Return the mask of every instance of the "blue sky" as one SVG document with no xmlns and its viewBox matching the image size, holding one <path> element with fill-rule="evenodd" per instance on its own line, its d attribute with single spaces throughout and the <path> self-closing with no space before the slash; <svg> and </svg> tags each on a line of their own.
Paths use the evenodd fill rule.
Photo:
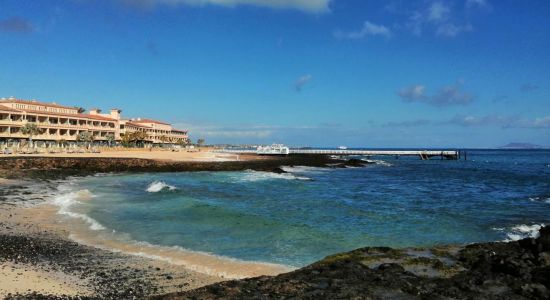
<svg viewBox="0 0 550 300">
<path fill-rule="evenodd" d="M 484 0 L 278 0 L 87 0 L 55 1 L 0 0 L 0 96 L 39 100 L 86 107 L 123 108 L 123 116 L 159 118 L 190 130 L 192 138 L 204 137 L 210 143 L 263 143 L 282 142 L 290 145 L 392 147 L 495 147 L 511 142 L 526 142 L 550 146 L 550 1 Z"/>
</svg>

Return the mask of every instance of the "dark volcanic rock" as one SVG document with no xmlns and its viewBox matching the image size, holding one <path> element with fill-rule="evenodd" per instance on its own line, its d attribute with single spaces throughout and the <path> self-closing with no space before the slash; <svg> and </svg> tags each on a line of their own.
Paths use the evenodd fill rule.
<svg viewBox="0 0 550 300">
<path fill-rule="evenodd" d="M 36 176 L 45 176 L 50 179 L 57 174 L 66 175 L 83 175 L 98 172 L 166 172 L 193 171 L 239 171 L 249 169 L 261 171 L 271 171 L 276 169 L 283 165 L 299 165 L 324 167 L 332 161 L 325 156 L 317 155 L 292 155 L 284 157 L 273 157 L 249 160 L 217 162 L 203 162 L 159 160 L 132 158 L 66 157 L 4 157 L 0 158 L 0 170 L 4 170 L 3 174 L 8 170 L 7 175 L 18 170 L 25 170 L 24 177 L 26 177 L 35 170 L 41 172 L 36 172 Z M 50 170 L 46 173 L 42 170 Z"/>
<path fill-rule="evenodd" d="M 289 173 L 287 172 L 281 168 L 279 167 L 272 169 L 271 172 L 278 174 L 280 174 Z"/>
<path fill-rule="evenodd" d="M 187 292 L 154 297 L 150 299 L 329 299 L 550 299 L 550 267 L 538 258 L 549 253 L 545 245 L 550 237 L 548 227 L 540 230 L 540 237 L 536 239 L 526 239 L 518 242 L 473 244 L 465 247 L 458 251 L 446 251 L 439 249 L 432 249 L 429 255 L 416 254 L 412 251 L 395 250 L 390 248 L 364 248 L 328 257 L 321 261 L 293 272 L 273 277 L 265 276 L 243 280 L 223 282 Z M 421 276 L 410 270 L 427 267 L 426 263 L 435 259 L 444 259 L 445 264 L 431 264 L 441 271 L 437 276 Z M 382 262 L 375 267 L 368 267 L 378 260 Z M 382 263 L 393 260 L 401 263 Z"/>
<path fill-rule="evenodd" d="M 94 299 L 124 299 L 141 298 L 156 293 L 158 288 L 141 273 L 137 273 L 130 270 L 113 268 L 109 263 L 121 259 L 119 254 L 100 250 L 56 237 L 52 235 L 36 236 L 31 236 L 0 234 L 0 261 L 10 261 L 14 263 L 37 264 L 41 263 L 49 265 L 53 270 L 58 270 L 90 280 L 95 291 Z M 88 297 L 76 297 L 72 298 L 32 293 L 24 295 L 13 295 L 6 299 L 92 299 Z"/>
<path fill-rule="evenodd" d="M 359 159 L 355 159 L 354 158 L 347 160 L 345 163 L 346 166 L 351 167 L 363 167 L 365 164 L 365 162 Z"/>
</svg>

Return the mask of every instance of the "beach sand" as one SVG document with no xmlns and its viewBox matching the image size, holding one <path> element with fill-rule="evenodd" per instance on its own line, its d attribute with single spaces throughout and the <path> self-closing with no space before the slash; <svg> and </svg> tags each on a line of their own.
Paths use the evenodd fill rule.
<svg viewBox="0 0 550 300">
<path fill-rule="evenodd" d="M 5 262 L 0 265 L 0 298 L 4 298 L 10 294 L 26 294 L 31 292 L 35 292 L 48 295 L 87 296 L 91 294 L 91 290 L 84 284 L 80 278 L 60 272 L 48 270 L 44 267 L 27 264 L 16 264 L 9 262 Z"/>
<path fill-rule="evenodd" d="M 57 214 L 59 207 L 49 204 L 46 200 L 58 192 L 56 188 L 58 183 L 45 180 L 36 181 L 13 179 L 0 179 L 0 253 L 0 299 L 10 294 L 28 294 L 34 292 L 51 295 L 69 295 L 124 298 L 129 295 L 138 297 L 190 290 L 227 279 L 242 278 L 264 275 L 274 275 L 291 270 L 283 266 L 233 260 L 203 253 L 194 252 L 181 249 L 162 248 L 149 245 L 128 243 L 111 238 L 108 231 L 100 232 L 89 230 L 89 224 L 80 219 L 71 218 Z"/>
<path fill-rule="evenodd" d="M 259 158 L 251 155 L 245 156 L 233 154 L 219 153 L 213 152 L 211 148 L 204 148 L 199 151 L 193 152 L 188 152 L 184 150 L 179 151 L 175 151 L 155 149 L 150 150 L 144 149 L 121 149 L 105 150 L 100 153 L 54 153 L 24 154 L 0 155 L 0 157 L 84 157 L 111 158 L 135 158 L 161 160 L 180 161 L 213 162 L 234 161 L 255 159 Z"/>
<path fill-rule="evenodd" d="M 223 278 L 192 271 L 184 267 L 156 259 L 108 251 L 76 243 L 69 238 L 70 232 L 67 223 L 60 220 L 55 206 L 38 204 L 17 204 L 17 194 L 8 201 L 6 197 L 0 197 L 0 300 L 9 294 L 25 295 L 34 292 L 50 295 L 73 295 L 85 296 L 90 295 L 102 298 L 127 298 L 131 295 L 139 298 L 160 293 L 182 291 L 192 289 L 223 280 Z M 12 187 L 14 192 L 29 196 L 32 190 L 21 185 L 21 180 L 0 180 L 0 195 L 9 194 Z"/>
<path fill-rule="evenodd" d="M 88 176 L 98 172 L 117 172 L 123 165 L 125 171 L 157 172 L 162 171 L 197 171 L 244 170 L 249 169 L 270 171 L 284 165 L 302 165 L 325 166 L 327 159 L 314 157 L 297 157 L 277 158 L 214 153 L 210 151 L 192 152 L 157 151 L 111 151 L 100 153 L 60 154 L 49 154 L 21 156 L 13 155 L 1 155 L 3 162 L 0 167 L 0 277 L 2 295 L 17 293 L 27 295 L 33 292 L 57 295 L 63 294 L 115 299 L 142 298 L 153 295 L 185 291 L 234 278 L 243 278 L 264 275 L 273 275 L 289 271 L 286 266 L 240 261 L 192 251 L 157 247 L 115 239 L 89 230 L 89 225 L 77 218 L 69 218 L 58 214 L 58 207 L 47 203 L 57 194 L 59 181 L 72 176 Z M 74 158 L 65 160 L 58 158 L 69 157 Z M 24 157 L 35 157 L 28 160 Z"/>
</svg>

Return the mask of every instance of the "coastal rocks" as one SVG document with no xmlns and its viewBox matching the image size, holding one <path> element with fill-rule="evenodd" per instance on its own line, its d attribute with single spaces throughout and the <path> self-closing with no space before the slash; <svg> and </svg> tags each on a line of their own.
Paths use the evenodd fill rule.
<svg viewBox="0 0 550 300">
<path fill-rule="evenodd" d="M 547 248 L 550 237 L 550 230 L 546 227 L 540 230 L 540 236 L 535 239 L 526 239 L 516 242 L 508 242 L 475 244 L 460 248 L 456 247 L 425 249 L 408 249 L 398 250 L 385 247 L 360 249 L 327 257 L 323 260 L 301 269 L 274 277 L 262 277 L 219 283 L 183 293 L 177 293 L 153 297 L 152 299 L 238 299 L 246 298 L 265 299 L 395 299 L 550 299 L 550 266 L 546 265 Z M 431 267 L 440 273 L 423 276 L 421 271 Z"/>
<path fill-rule="evenodd" d="M 334 163 L 329 165 L 329 167 L 334 168 L 355 168 L 364 167 L 368 164 L 370 164 L 371 163 L 358 159 L 352 158 L 339 163 Z"/>
<path fill-rule="evenodd" d="M 301 155 L 299 156 L 275 157 L 248 160 L 215 162 L 173 161 L 132 158 L 68 157 L 0 157 L 0 175 L 11 178 L 18 177 L 13 174 L 25 177 L 52 179 L 74 175 L 86 175 L 99 172 L 167 172 L 192 171 L 241 171 L 245 170 L 266 171 L 276 170 L 283 165 L 293 165 L 326 167 L 328 163 L 332 162 L 327 156 Z M 42 172 L 46 169 L 50 172 Z"/>
<path fill-rule="evenodd" d="M 283 174 L 288 173 L 288 172 L 279 167 L 272 169 L 271 172 L 277 174 Z"/>
<path fill-rule="evenodd" d="M 111 257 L 116 259 L 117 253 L 103 252 L 101 258 L 97 256 L 97 249 L 88 247 L 69 241 L 46 235 L 39 237 L 16 235 L 0 234 L 0 261 L 8 261 L 15 264 L 20 264 L 40 266 L 44 265 L 49 269 L 75 275 L 85 281 L 89 281 L 95 292 L 94 298 L 107 299 L 126 299 L 135 297 L 139 298 L 156 293 L 158 288 L 150 282 L 143 279 L 147 277 L 145 272 L 136 272 L 127 269 L 107 267 L 106 263 Z M 34 294 L 27 295 L 13 295 L 7 299 L 56 299 L 59 297 Z"/>
</svg>

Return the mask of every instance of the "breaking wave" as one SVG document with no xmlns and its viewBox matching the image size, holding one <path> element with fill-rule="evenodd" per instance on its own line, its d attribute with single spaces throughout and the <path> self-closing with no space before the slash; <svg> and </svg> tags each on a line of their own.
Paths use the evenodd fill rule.
<svg viewBox="0 0 550 300">
<path fill-rule="evenodd" d="M 281 169 L 289 173 L 315 173 L 328 171 L 331 169 L 319 167 L 299 166 L 282 166 Z"/>
<path fill-rule="evenodd" d="M 384 166 L 389 167 L 393 166 L 392 164 L 382 160 L 377 160 L 365 159 L 361 159 L 361 160 L 366 162 L 370 164 L 372 164 Z"/>
<path fill-rule="evenodd" d="M 244 174 L 237 180 L 247 182 L 255 182 L 259 181 L 279 179 L 280 180 L 311 180 L 311 178 L 300 176 L 290 173 L 280 173 L 282 174 L 270 172 L 258 171 L 249 170 L 244 172 Z"/>
<path fill-rule="evenodd" d="M 534 238 L 538 237 L 539 233 L 539 230 L 546 224 L 538 224 L 528 225 L 523 224 L 512 227 L 510 230 L 511 231 L 507 233 L 507 237 L 504 241 L 515 241 L 520 240 L 526 238 Z"/>
<path fill-rule="evenodd" d="M 75 212 L 70 210 L 70 208 L 77 204 L 87 201 L 95 196 L 87 189 L 63 193 L 56 196 L 52 198 L 52 204 L 56 205 L 59 209 L 58 212 L 59 214 L 69 216 L 69 217 L 82 220 L 88 224 L 91 230 L 103 230 L 106 228 L 95 220 L 84 214 Z M 59 190 L 63 191 L 67 191 L 67 188 L 64 186 L 60 186 Z"/>
<path fill-rule="evenodd" d="M 549 203 L 550 205 L 550 197 L 530 197 L 529 199 L 530 201 L 539 202 Z"/>
<path fill-rule="evenodd" d="M 150 193 L 154 193 L 159 192 L 163 190 L 167 190 L 172 191 L 177 189 L 175 186 L 169 185 L 162 181 L 154 181 L 147 187 L 146 191 Z"/>
</svg>

